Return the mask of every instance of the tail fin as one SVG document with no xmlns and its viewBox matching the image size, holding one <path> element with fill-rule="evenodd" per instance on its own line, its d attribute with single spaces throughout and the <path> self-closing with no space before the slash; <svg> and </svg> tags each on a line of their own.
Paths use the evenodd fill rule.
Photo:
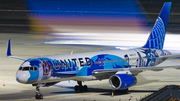
<svg viewBox="0 0 180 101">
<path fill-rule="evenodd" d="M 157 19 L 152 31 L 146 43 L 143 47 L 144 48 L 159 49 L 163 49 L 164 42 L 165 38 L 165 35 L 167 27 L 169 16 L 170 11 L 171 7 L 171 2 L 165 2 L 163 7 L 160 13 L 158 18 Z"/>
</svg>

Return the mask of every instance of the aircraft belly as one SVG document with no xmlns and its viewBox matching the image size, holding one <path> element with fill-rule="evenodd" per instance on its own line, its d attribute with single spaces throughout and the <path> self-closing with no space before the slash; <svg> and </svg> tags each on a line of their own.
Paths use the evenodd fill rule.
<svg viewBox="0 0 180 101">
<path fill-rule="evenodd" d="M 51 77 L 45 80 L 35 82 L 38 83 L 42 83 L 53 82 L 57 82 L 70 80 L 81 81 L 86 81 L 97 80 L 96 77 L 92 76 L 77 76 L 73 77 L 65 78 L 55 77 Z"/>
</svg>

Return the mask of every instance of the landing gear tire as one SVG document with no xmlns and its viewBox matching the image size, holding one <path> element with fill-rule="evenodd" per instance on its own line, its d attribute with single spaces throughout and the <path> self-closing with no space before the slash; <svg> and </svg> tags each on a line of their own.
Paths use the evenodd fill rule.
<svg viewBox="0 0 180 101">
<path fill-rule="evenodd" d="M 86 91 L 87 93 L 88 89 L 87 85 L 84 85 L 83 87 L 85 93 Z"/>
<path fill-rule="evenodd" d="M 74 89 L 76 93 L 83 92 L 87 92 L 88 90 L 88 89 L 87 85 L 82 86 L 82 81 L 78 81 L 78 84 L 80 85 L 76 85 L 74 88 Z"/>
<path fill-rule="evenodd" d="M 79 86 L 76 85 L 74 88 L 75 92 L 78 93 L 79 91 Z"/>
<path fill-rule="evenodd" d="M 36 94 L 35 97 L 37 99 L 43 99 L 43 95 L 41 94 Z"/>
<path fill-rule="evenodd" d="M 35 98 L 38 99 L 43 99 L 43 96 L 40 91 L 40 86 L 38 85 L 36 85 L 36 93 Z"/>
<path fill-rule="evenodd" d="M 123 89 L 125 90 L 115 90 L 116 93 L 127 94 L 128 93 L 128 89 Z"/>
<path fill-rule="evenodd" d="M 127 94 L 128 93 L 128 89 L 126 89 L 122 90 L 123 95 L 124 94 Z"/>
</svg>

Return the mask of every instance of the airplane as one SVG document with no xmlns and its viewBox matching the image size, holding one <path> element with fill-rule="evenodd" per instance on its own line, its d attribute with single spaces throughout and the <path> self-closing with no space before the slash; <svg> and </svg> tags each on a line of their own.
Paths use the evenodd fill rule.
<svg viewBox="0 0 180 101">
<path fill-rule="evenodd" d="M 17 82 L 24 84 L 31 84 L 36 87 L 36 91 L 35 98 L 38 99 L 43 99 L 43 96 L 40 91 L 40 87 L 48 87 L 56 84 L 62 81 L 72 80 L 77 81 L 78 86 L 77 84 L 74 88 L 75 92 L 84 92 L 88 91 L 87 85 L 82 85 L 82 81 L 101 80 L 105 79 L 109 79 L 109 84 L 114 90 L 118 90 L 127 93 L 129 88 L 136 84 L 137 81 L 136 76 L 145 70 L 159 71 L 165 68 L 176 68 L 176 69 L 180 68 L 180 65 L 176 66 L 155 66 L 163 62 L 169 58 L 180 57 L 180 55 L 173 55 L 168 51 L 163 49 L 165 37 L 169 16 L 171 6 L 171 2 L 165 2 L 161 11 L 156 21 L 149 37 L 145 45 L 141 47 L 136 49 L 124 50 L 113 50 L 94 52 L 76 53 L 56 55 L 50 55 L 35 57 L 27 59 L 20 57 L 11 55 L 11 49 L 10 38 L 8 42 L 7 52 L 7 56 L 11 58 L 19 59 L 24 61 L 20 66 L 16 74 L 16 78 Z"/>
</svg>

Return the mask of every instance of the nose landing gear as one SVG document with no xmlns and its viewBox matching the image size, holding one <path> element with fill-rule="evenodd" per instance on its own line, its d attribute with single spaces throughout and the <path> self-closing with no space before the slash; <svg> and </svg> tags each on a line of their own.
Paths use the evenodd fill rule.
<svg viewBox="0 0 180 101">
<path fill-rule="evenodd" d="M 40 91 L 40 86 L 38 85 L 36 85 L 36 93 L 35 98 L 38 99 L 43 99 L 43 96 Z"/>
<path fill-rule="evenodd" d="M 76 93 L 80 92 L 84 92 L 82 91 L 87 92 L 88 90 L 88 89 L 87 85 L 82 86 L 82 81 L 77 81 L 78 85 L 75 86 L 74 89 Z"/>
</svg>

